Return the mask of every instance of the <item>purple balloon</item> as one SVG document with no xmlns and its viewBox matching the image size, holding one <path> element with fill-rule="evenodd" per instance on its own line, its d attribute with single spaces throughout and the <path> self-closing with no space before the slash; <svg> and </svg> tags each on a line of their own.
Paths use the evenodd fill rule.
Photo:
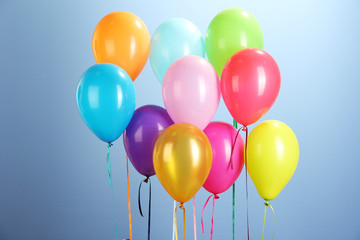
<svg viewBox="0 0 360 240">
<path fill-rule="evenodd" d="M 123 139 L 126 152 L 131 162 L 137 171 L 143 175 L 149 177 L 155 174 L 155 171 L 153 165 L 153 150 L 156 141 L 161 132 L 174 123 L 164 108 L 154 105 L 145 105 L 135 110 L 132 118 L 123 135 Z"/>
</svg>

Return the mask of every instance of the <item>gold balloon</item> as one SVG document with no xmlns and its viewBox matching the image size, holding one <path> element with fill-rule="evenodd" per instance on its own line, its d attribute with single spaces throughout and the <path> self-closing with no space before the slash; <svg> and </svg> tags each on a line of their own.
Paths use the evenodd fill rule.
<svg viewBox="0 0 360 240">
<path fill-rule="evenodd" d="M 299 152 L 299 148 L 297 139 L 291 128 L 282 122 L 274 120 L 270 120 L 263 122 L 254 128 L 249 135 L 247 146 L 247 162 L 246 166 L 250 176 L 256 187 L 260 196 L 266 201 L 276 198 L 291 178 L 298 164 Z"/>
<path fill-rule="evenodd" d="M 159 180 L 165 189 L 171 196 L 175 200 L 181 203 L 184 203 L 191 199 L 202 186 L 207 178 L 211 168 L 212 162 L 212 152 L 210 143 L 203 131 L 193 125 L 186 123 L 179 123 L 171 126 L 164 130 L 157 140 L 154 148 L 153 157 L 154 169 Z"/>
</svg>

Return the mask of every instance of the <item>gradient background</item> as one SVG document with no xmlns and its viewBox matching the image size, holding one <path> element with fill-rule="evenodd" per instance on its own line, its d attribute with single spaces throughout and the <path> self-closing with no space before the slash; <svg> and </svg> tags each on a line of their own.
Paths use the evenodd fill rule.
<svg viewBox="0 0 360 240">
<path fill-rule="evenodd" d="M 76 107 L 75 92 L 79 77 L 84 71 L 95 63 L 91 47 L 92 33 L 99 20 L 111 11 L 124 10 L 132 12 L 144 20 L 151 35 L 159 24 L 172 17 L 184 17 L 194 22 L 205 36 L 207 27 L 213 17 L 222 10 L 231 7 L 241 7 L 251 12 L 259 21 L 264 34 L 264 49 L 272 55 L 278 63 L 282 76 L 280 95 L 271 110 L 260 120 L 277 119 L 289 125 L 297 135 L 300 146 L 300 157 L 298 167 L 292 179 L 276 199 L 271 202 L 276 212 L 276 239 L 302 240 L 307 239 L 360 239 L 359 133 L 360 46 L 360 0 L 324 1 L 303 0 L 299 1 L 272 0 L 238 1 L 229 0 L 213 1 L 200 0 L 156 1 L 34 0 L 0 0 L 0 240 L 31 239 L 63 240 L 68 239 L 115 239 L 112 201 L 106 166 L 106 144 L 97 139 L 82 121 Z M 118 222 L 119 240 L 128 236 L 128 227 L 125 153 L 121 139 L 112 148 L 113 178 Z M 153 177 L 152 239 L 172 239 L 172 200 L 157 180 Z M 136 81 L 137 107 L 147 104 L 163 105 L 160 86 L 148 63 Z M 220 196 L 215 205 L 214 228 L 214 239 L 231 239 L 231 190 Z M 137 186 L 143 178 L 130 166 L 133 236 L 134 240 L 147 239 L 147 219 L 140 217 L 137 208 Z M 250 232 L 253 239 L 261 239 L 264 205 L 250 180 L 249 189 Z M 236 193 L 236 239 L 246 239 L 245 194 L 245 176 L 242 172 L 237 182 Z M 204 215 L 205 235 L 201 235 L 200 218 L 201 208 L 209 194 L 202 188 L 197 195 L 197 223 L 198 239 L 209 239 L 211 216 L 211 206 L 207 207 Z M 231 123 L 232 119 L 222 101 L 214 119 Z M 192 204 L 187 203 L 187 238 L 193 240 Z M 268 214 L 265 239 L 270 239 L 273 232 L 273 218 Z M 143 207 L 147 213 L 147 188 L 144 184 Z M 179 214 L 179 236 L 182 240 L 182 214 Z"/>
</svg>

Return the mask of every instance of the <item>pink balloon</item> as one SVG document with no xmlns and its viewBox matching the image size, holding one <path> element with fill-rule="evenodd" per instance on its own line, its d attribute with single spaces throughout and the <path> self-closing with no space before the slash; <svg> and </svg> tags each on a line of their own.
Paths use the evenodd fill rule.
<svg viewBox="0 0 360 240">
<path fill-rule="evenodd" d="M 243 168 L 244 164 L 244 143 L 240 133 L 236 140 L 232 157 L 233 169 L 231 169 L 230 156 L 231 158 L 231 151 L 235 138 L 237 134 L 237 130 L 231 125 L 227 123 L 221 122 L 212 122 L 205 128 L 204 132 L 208 138 L 211 144 L 213 156 L 213 161 L 211 169 L 207 179 L 203 186 L 206 190 L 214 194 L 218 194 L 223 192 L 227 190 L 236 180 L 240 174 Z"/>
<path fill-rule="evenodd" d="M 224 101 L 229 111 L 235 120 L 242 125 L 247 126 L 257 121 L 268 111 L 275 101 L 279 93 L 281 81 L 280 71 L 276 62 L 269 54 L 262 50 L 254 48 L 248 48 L 240 51 L 233 55 L 226 64 L 222 73 L 221 80 L 221 90 Z"/>
<path fill-rule="evenodd" d="M 204 58 L 197 56 L 184 56 L 176 61 L 170 66 L 165 75 L 162 87 L 163 98 L 165 107 L 173 121 L 176 123 L 190 123 L 202 129 L 206 127 L 213 117 L 218 107 L 220 99 L 220 83 L 216 72 L 212 65 Z"/>
</svg>

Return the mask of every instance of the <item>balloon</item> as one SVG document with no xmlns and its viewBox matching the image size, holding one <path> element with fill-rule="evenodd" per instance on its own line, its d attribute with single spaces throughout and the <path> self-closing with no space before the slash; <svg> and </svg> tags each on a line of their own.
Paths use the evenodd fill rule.
<svg viewBox="0 0 360 240">
<path fill-rule="evenodd" d="M 164 22 L 156 29 L 151 41 L 150 60 L 153 71 L 160 83 L 162 83 L 167 70 L 174 61 L 186 55 L 195 55 L 205 57 L 205 45 L 204 40 L 200 31 L 191 21 L 181 18 L 174 18 Z"/>
<path fill-rule="evenodd" d="M 155 143 L 160 133 L 174 123 L 164 108 L 153 105 L 145 105 L 135 110 L 134 114 L 130 122 L 123 135 L 123 140 L 126 152 L 131 162 L 137 171 L 141 174 L 149 177 L 155 174 L 155 171 L 153 165 L 153 151 Z"/>
<path fill-rule="evenodd" d="M 174 121 L 176 123 L 186 122 L 194 125 L 202 129 L 206 127 L 213 117 L 218 107 L 220 99 L 220 84 L 215 70 L 207 60 L 198 56 L 184 56 L 173 63 L 168 70 L 164 79 L 162 92 L 165 106 L 170 116 Z"/>
<path fill-rule="evenodd" d="M 230 57 L 240 50 L 247 48 L 256 48 L 263 49 L 263 35 L 260 26 L 255 17 L 245 10 L 238 8 L 230 8 L 219 13 L 211 22 L 207 30 L 205 41 L 206 52 L 209 60 L 215 68 L 219 76 L 220 76 L 226 63 Z"/>
<path fill-rule="evenodd" d="M 239 123 L 245 126 L 247 126 L 257 121 L 268 111 L 275 101 L 279 93 L 281 81 L 280 71 L 276 62 L 269 54 L 262 50 L 252 48 L 254 49 L 245 49 L 240 51 L 230 58 L 225 67 L 221 77 L 221 89 L 223 98 L 226 105 L 233 118 Z"/>
<path fill-rule="evenodd" d="M 294 133 L 285 123 L 274 120 L 268 120 L 258 125 L 250 132 L 247 145 L 247 170 L 258 191 L 259 195 L 266 201 L 276 198 L 291 178 L 298 164 L 299 152 L 298 142 Z"/>
<path fill-rule="evenodd" d="M 230 160 L 231 156 L 231 151 L 237 134 L 237 130 L 229 124 L 224 122 L 212 122 L 205 128 L 204 132 L 208 138 L 211 144 L 213 159 L 212 166 L 208 177 L 206 181 L 203 186 L 206 190 L 214 194 L 218 194 L 223 192 L 227 190 L 236 180 L 240 174 L 244 165 L 244 143 L 242 139 L 240 133 L 237 137 L 233 152 L 232 158 L 233 168 L 231 168 L 231 164 Z"/>
<path fill-rule="evenodd" d="M 117 66 L 109 63 L 102 64 L 97 64 L 89 68 L 81 77 L 77 87 L 76 97 L 78 110 L 82 118 L 91 131 L 102 141 L 110 143 L 118 139 L 125 129 L 130 121 L 134 112 L 135 106 L 135 89 L 133 83 L 128 75 L 124 70 Z"/>
<path fill-rule="evenodd" d="M 154 167 L 157 177 L 165 189 L 171 196 L 175 200 L 181 203 L 184 203 L 191 199 L 201 187 L 205 181 L 211 169 L 212 157 L 211 146 L 209 141 L 205 134 L 197 127 L 186 123 L 179 123 L 171 126 L 162 132 L 155 144 L 153 155 Z"/>
<path fill-rule="evenodd" d="M 124 69 L 129 75 L 133 81 L 135 80 L 145 65 L 149 56 L 150 46 L 150 36 L 147 28 L 141 19 L 132 13 L 123 11 L 117 11 L 109 14 L 100 20 L 95 29 L 93 34 L 92 45 L 94 56 L 97 63 L 112 63 L 117 65 Z"/>
</svg>

